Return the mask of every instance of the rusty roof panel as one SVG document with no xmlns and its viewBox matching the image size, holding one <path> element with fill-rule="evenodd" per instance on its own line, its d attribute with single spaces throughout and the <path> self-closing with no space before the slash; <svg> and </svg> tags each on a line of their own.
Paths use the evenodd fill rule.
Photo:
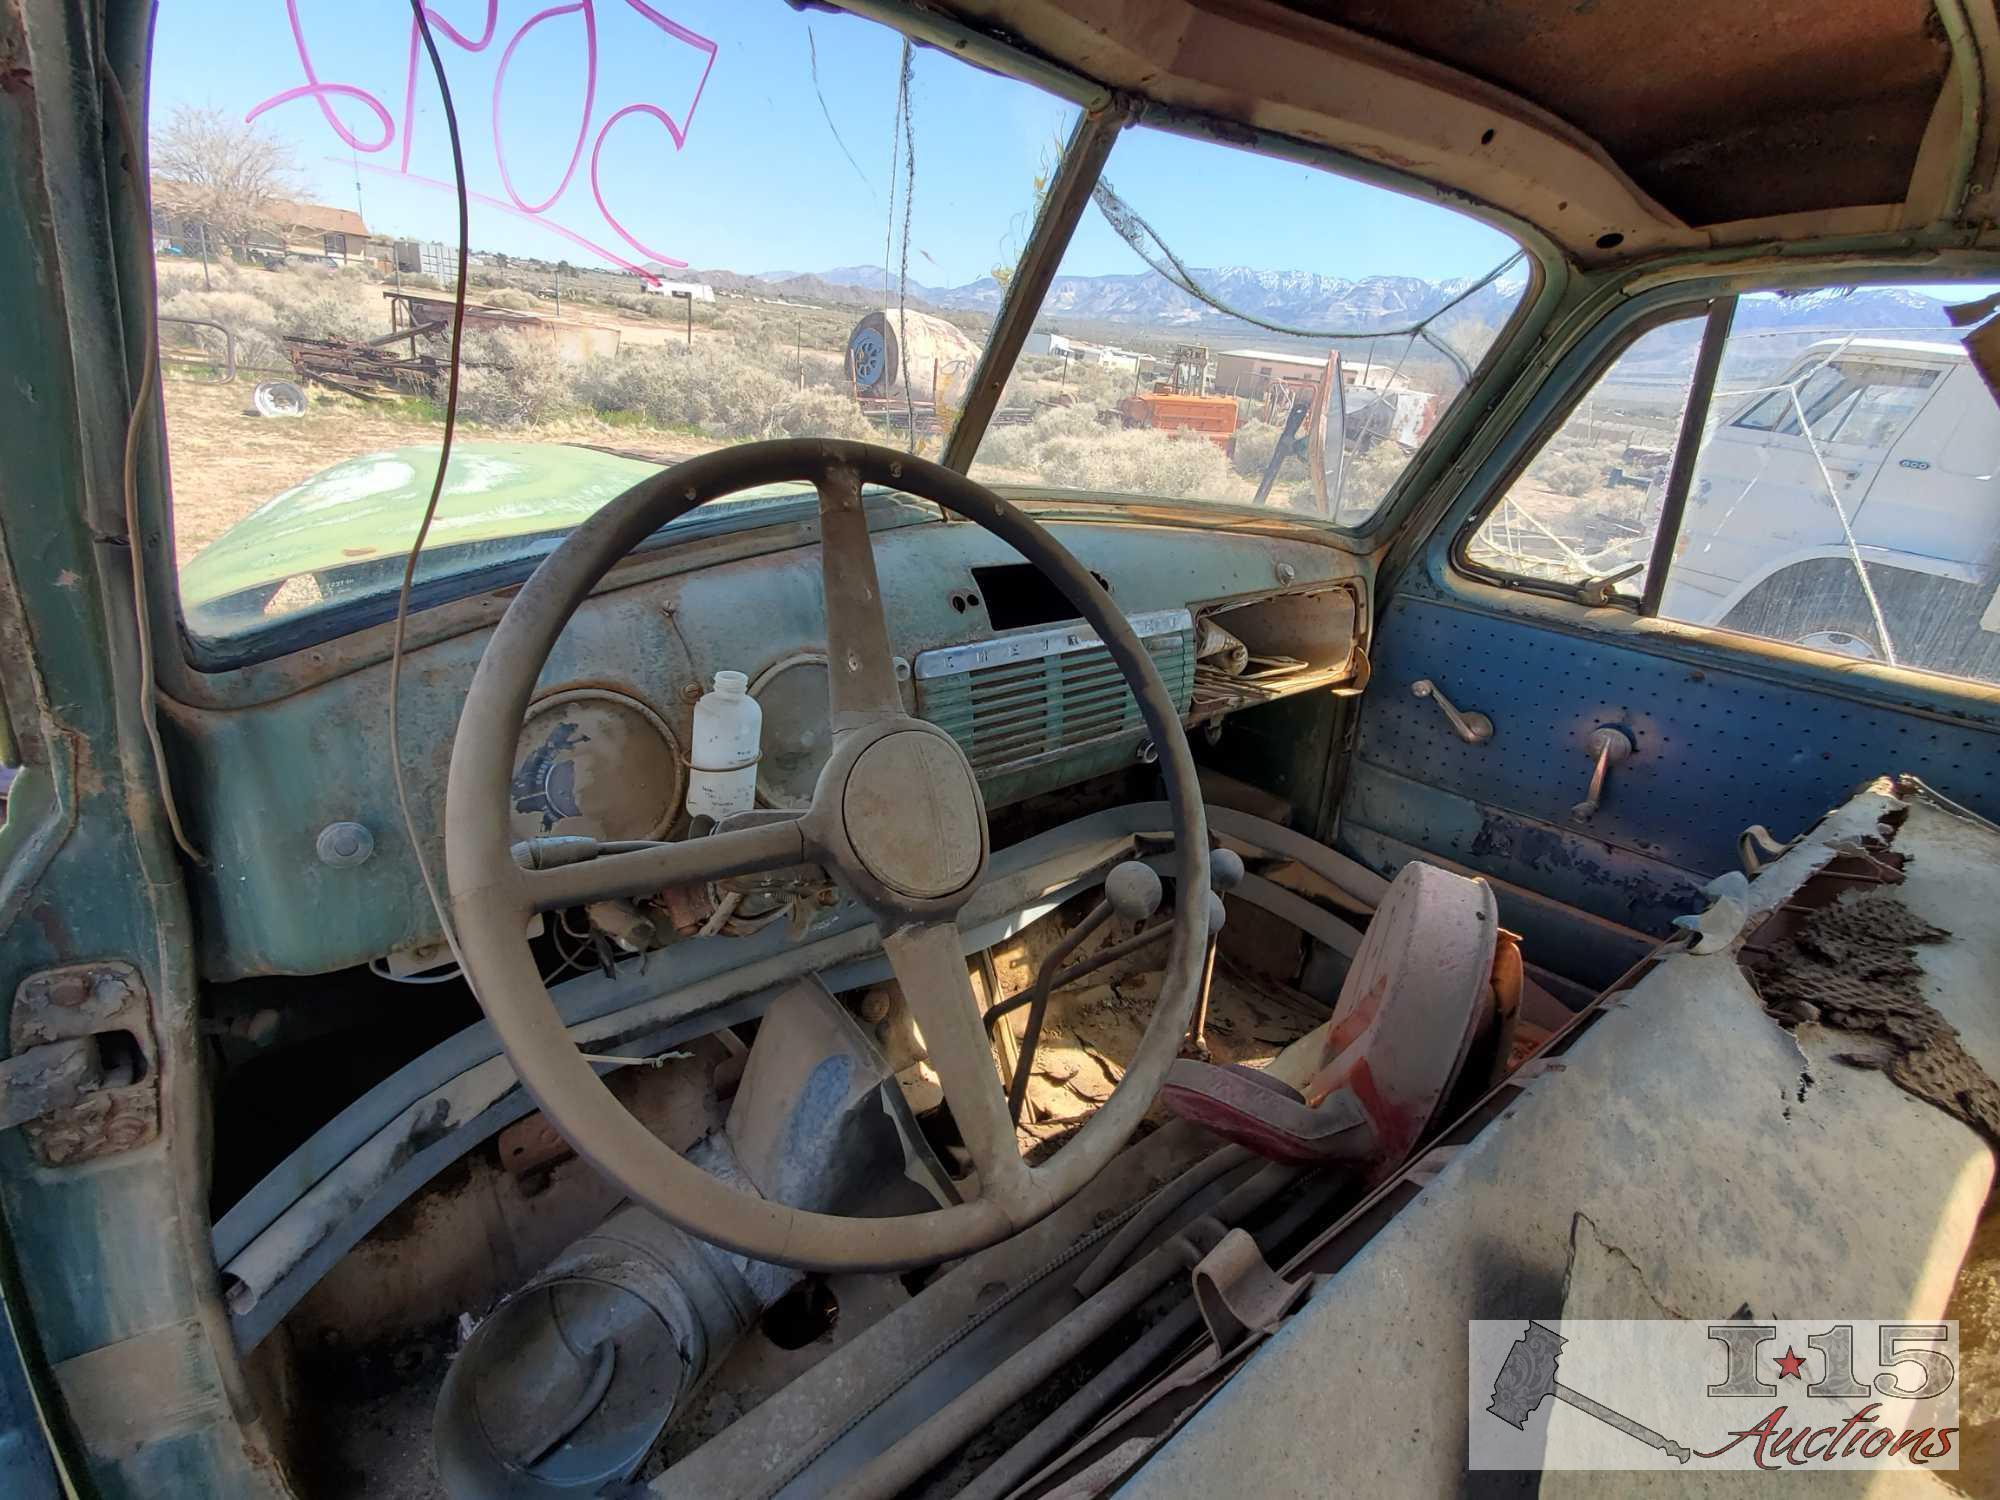
<svg viewBox="0 0 2000 1500">
<path fill-rule="evenodd" d="M 1380 39 L 1504 87 L 1563 118 L 1597 140 L 1642 189 L 1690 224 L 1703 225 L 1786 212 L 1901 202 L 1949 61 L 1949 50 L 1929 0 L 1759 0 L 1683 0 L 1669 8 L 1650 0 L 1442 0 L 1418 6 L 1395 0 L 1287 0 L 1290 8 Z"/>
</svg>

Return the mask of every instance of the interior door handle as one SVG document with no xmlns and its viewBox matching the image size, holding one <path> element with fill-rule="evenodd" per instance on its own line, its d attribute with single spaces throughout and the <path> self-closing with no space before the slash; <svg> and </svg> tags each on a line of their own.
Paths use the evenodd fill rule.
<svg viewBox="0 0 2000 1500">
<path fill-rule="evenodd" d="M 1610 768 L 1628 759 L 1636 750 L 1631 738 L 1625 731 L 1612 727 L 1599 727 L 1590 737 L 1585 750 L 1595 760 L 1585 800 L 1575 805 L 1571 811 L 1572 818 L 1581 822 L 1589 822 L 1599 809 L 1605 792 Z"/>
<path fill-rule="evenodd" d="M 1490 717 L 1476 711 L 1461 713 L 1429 679 L 1420 679 L 1413 683 L 1411 690 L 1414 697 L 1432 699 L 1442 711 L 1457 736 L 1467 744 L 1482 745 L 1488 742 L 1494 734 L 1494 726 Z"/>
</svg>

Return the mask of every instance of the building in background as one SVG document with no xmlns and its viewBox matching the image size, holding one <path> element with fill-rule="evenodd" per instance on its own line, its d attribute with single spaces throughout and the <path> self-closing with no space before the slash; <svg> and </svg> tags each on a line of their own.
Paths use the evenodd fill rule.
<svg viewBox="0 0 2000 1500">
<path fill-rule="evenodd" d="M 1030 334 L 1024 345 L 1024 354 L 1064 359 L 1074 364 L 1088 364 L 1117 370 L 1137 376 L 1143 365 L 1150 363 L 1148 357 L 1135 351 L 1070 338 L 1060 334 L 1046 331 L 1035 331 Z"/>
<path fill-rule="evenodd" d="M 652 282 L 642 282 L 642 289 L 648 294 L 681 297 L 697 302 L 713 303 L 715 299 L 714 287 L 704 283 L 659 280 Z"/>
<path fill-rule="evenodd" d="M 421 274 L 435 277 L 441 282 L 449 282 L 456 274 L 456 250 L 440 241 L 420 241 L 404 239 L 396 242 L 394 248 L 394 270 L 407 274 Z"/>
<path fill-rule="evenodd" d="M 1327 358 L 1326 353 L 1307 350 L 1291 353 L 1249 348 L 1223 350 L 1214 357 L 1213 390 L 1218 394 L 1259 399 L 1271 385 L 1287 380 L 1316 380 L 1324 370 Z"/>
</svg>

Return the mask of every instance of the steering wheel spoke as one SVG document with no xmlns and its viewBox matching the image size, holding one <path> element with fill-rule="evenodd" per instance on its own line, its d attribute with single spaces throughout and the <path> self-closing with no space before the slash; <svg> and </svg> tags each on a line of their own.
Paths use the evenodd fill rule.
<svg viewBox="0 0 2000 1500">
<path fill-rule="evenodd" d="M 618 898 L 643 896 L 665 889 L 730 876 L 766 871 L 804 862 L 809 856 L 801 820 L 786 820 L 753 825 L 739 830 L 608 854 L 550 869 L 518 872 L 533 911 L 547 911 Z"/>
<path fill-rule="evenodd" d="M 980 1173 L 981 1199 L 1001 1209 L 1013 1223 L 1026 1223 L 1038 1216 L 1036 1184 L 1032 1172 L 1020 1156 L 1015 1131 L 970 980 L 957 926 L 941 922 L 903 928 L 884 938 L 884 948 L 907 1003 L 923 1035 L 929 1061 L 939 1075 L 962 1138 Z"/>
<path fill-rule="evenodd" d="M 983 1249 L 1046 1214 L 1107 1166 L 1143 1116 L 1173 1060 L 1198 995 L 1209 887 L 1205 817 L 1177 702 L 1139 638 L 1082 564 L 1026 514 L 959 473 L 876 445 L 805 438 L 732 447 L 689 460 L 638 484 L 581 522 L 515 595 L 480 658 L 453 743 L 445 820 L 452 917 L 470 986 L 522 1081 L 550 1121 L 597 1169 L 654 1212 L 705 1240 L 756 1259 L 819 1270 L 900 1270 Z M 990 837 L 975 769 L 948 734 L 905 715 L 861 492 L 864 482 L 904 488 L 980 525 L 1033 564 L 1099 634 L 1160 750 L 1178 852 L 1174 920 L 1159 1004 L 1117 1090 L 1048 1161 L 1032 1169 L 1022 1160 L 953 919 L 984 873 Z M 874 915 L 982 1183 L 976 1199 L 894 1221 L 812 1213 L 738 1189 L 687 1161 L 622 1106 L 576 1050 L 524 936 L 523 915 L 799 864 L 823 863 Z M 754 825 L 699 839 L 599 853 L 576 845 L 528 852 L 548 869 L 517 866 L 508 814 L 516 737 L 564 625 L 620 559 L 694 507 L 753 487 L 812 481 L 819 495 L 833 751 L 804 819 Z"/>
<path fill-rule="evenodd" d="M 830 689 L 830 727 L 834 733 L 902 715 L 904 711 L 897 683 L 871 538 L 863 505 L 859 471 L 846 464 L 832 464 L 816 478 L 821 518 L 822 571 Z"/>
</svg>

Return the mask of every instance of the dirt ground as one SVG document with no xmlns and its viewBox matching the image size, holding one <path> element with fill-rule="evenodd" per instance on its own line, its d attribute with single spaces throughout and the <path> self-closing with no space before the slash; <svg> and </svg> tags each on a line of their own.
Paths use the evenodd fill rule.
<svg viewBox="0 0 2000 1500">
<path fill-rule="evenodd" d="M 1961 1367 L 1960 1394 L 1960 1466 L 1957 1472 L 1938 1475 L 1967 1497 L 2000 1495 L 2000 1198 L 1990 1204 L 1965 1258 L 1944 1317 L 1959 1322 Z"/>
</svg>

